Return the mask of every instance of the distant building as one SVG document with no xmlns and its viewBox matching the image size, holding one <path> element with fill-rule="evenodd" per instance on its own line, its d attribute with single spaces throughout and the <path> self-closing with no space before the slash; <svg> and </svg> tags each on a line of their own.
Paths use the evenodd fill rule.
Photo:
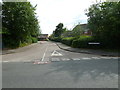
<svg viewBox="0 0 120 90">
<path fill-rule="evenodd" d="M 87 24 L 80 24 L 80 26 L 83 31 L 83 35 L 90 35 L 91 37 L 92 33 L 92 30 L 89 29 Z"/>
<path fill-rule="evenodd" d="M 67 31 L 60 36 L 64 37 L 73 37 L 73 32 L 71 31 Z"/>
<path fill-rule="evenodd" d="M 43 41 L 49 40 L 48 39 L 48 34 L 40 34 L 40 36 L 38 36 L 38 40 Z"/>
</svg>

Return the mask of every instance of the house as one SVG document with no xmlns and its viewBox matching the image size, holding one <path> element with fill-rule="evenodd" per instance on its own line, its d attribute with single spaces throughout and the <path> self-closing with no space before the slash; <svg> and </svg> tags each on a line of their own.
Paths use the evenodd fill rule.
<svg viewBox="0 0 120 90">
<path fill-rule="evenodd" d="M 70 31 L 67 31 L 60 36 L 64 37 L 73 37 L 73 32 L 69 30 Z"/>
<path fill-rule="evenodd" d="M 43 41 L 49 40 L 48 39 L 48 34 L 41 34 L 38 36 L 38 40 Z"/>
<path fill-rule="evenodd" d="M 87 35 L 91 36 L 92 34 L 92 30 L 89 29 L 87 24 L 80 24 L 80 26 L 83 31 L 83 35 Z"/>
</svg>

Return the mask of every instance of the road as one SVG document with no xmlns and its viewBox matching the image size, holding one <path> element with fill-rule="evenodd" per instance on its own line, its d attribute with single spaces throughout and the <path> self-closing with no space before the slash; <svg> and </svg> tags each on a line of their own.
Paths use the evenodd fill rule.
<svg viewBox="0 0 120 90">
<path fill-rule="evenodd" d="M 17 52 L 9 54 L 2 55 L 3 60 L 2 65 L 2 79 L 3 77 L 2 84 L 3 88 L 118 88 L 118 59 L 115 57 L 105 57 L 97 55 L 87 54 L 81 53 L 77 53 L 61 50 L 56 44 L 52 42 L 42 41 L 42 43 L 38 43 L 29 47 L 29 48 L 20 49 L 19 52 Z"/>
</svg>

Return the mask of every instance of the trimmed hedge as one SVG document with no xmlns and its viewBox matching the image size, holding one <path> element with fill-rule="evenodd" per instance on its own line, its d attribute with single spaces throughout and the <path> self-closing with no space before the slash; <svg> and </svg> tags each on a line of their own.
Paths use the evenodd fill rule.
<svg viewBox="0 0 120 90">
<path fill-rule="evenodd" d="M 48 38 L 52 41 L 59 42 L 61 42 L 61 37 L 56 37 L 52 38 Z"/>
<path fill-rule="evenodd" d="M 73 41 L 75 38 L 76 37 L 66 37 L 68 38 L 63 38 L 61 41 L 62 43 L 67 45 L 71 46 Z"/>
<path fill-rule="evenodd" d="M 79 48 L 101 48 L 101 44 L 99 45 L 87 44 L 90 42 L 99 42 L 97 41 L 92 37 L 90 36 L 79 36 L 81 37 L 75 40 L 73 40 L 72 45 L 72 47 Z"/>
</svg>

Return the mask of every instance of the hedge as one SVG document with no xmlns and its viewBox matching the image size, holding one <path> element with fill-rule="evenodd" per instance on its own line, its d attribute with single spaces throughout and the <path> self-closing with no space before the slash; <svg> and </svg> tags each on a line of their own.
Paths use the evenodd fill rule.
<svg viewBox="0 0 120 90">
<path fill-rule="evenodd" d="M 68 38 L 63 38 L 61 41 L 62 43 L 67 45 L 71 46 L 73 41 L 75 38 L 73 37 L 66 37 Z"/>
<path fill-rule="evenodd" d="M 61 42 L 61 37 L 56 37 L 52 38 L 49 38 L 49 40 L 57 42 Z"/>
<path fill-rule="evenodd" d="M 97 41 L 92 37 L 90 36 L 79 36 L 81 37 L 75 40 L 73 40 L 72 45 L 72 47 L 79 48 L 101 48 L 101 42 L 100 45 L 88 44 L 90 42 L 99 42 Z"/>
</svg>

